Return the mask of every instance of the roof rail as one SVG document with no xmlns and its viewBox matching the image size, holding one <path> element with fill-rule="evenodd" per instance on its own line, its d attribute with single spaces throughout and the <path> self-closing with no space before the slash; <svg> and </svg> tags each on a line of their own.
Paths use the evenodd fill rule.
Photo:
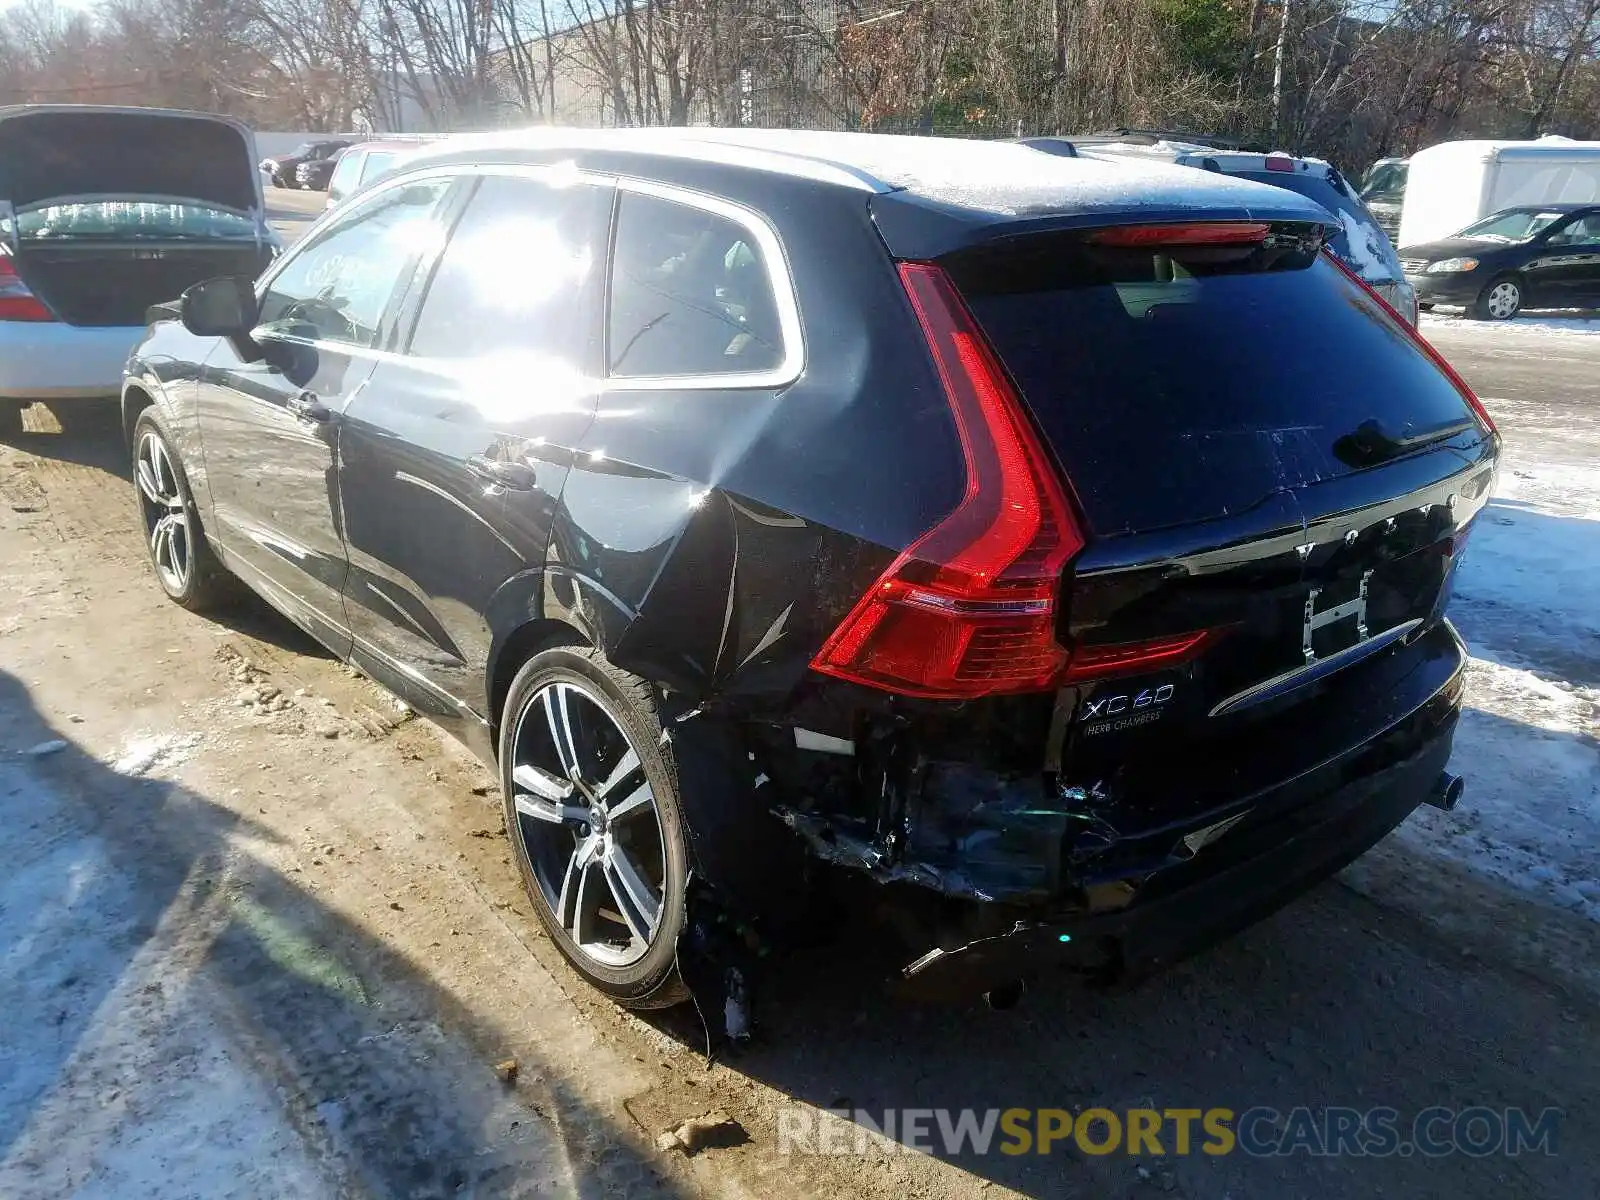
<svg viewBox="0 0 1600 1200">
<path fill-rule="evenodd" d="M 897 188 L 864 169 L 831 157 L 827 137 L 852 135 L 740 127 L 656 127 L 580 128 L 534 125 L 523 129 L 459 134 L 431 144 L 431 150 L 442 157 L 476 146 L 558 151 L 622 151 L 701 160 L 768 169 L 879 193 L 893 191 Z"/>
<path fill-rule="evenodd" d="M 1074 141 L 1084 144 L 1102 144 L 1114 142 L 1149 145 L 1162 141 L 1180 142 L 1219 150 L 1266 153 L 1270 150 L 1266 145 L 1226 136 L 1155 128 L 1115 127 L 1082 134 L 1067 135 Z"/>
</svg>

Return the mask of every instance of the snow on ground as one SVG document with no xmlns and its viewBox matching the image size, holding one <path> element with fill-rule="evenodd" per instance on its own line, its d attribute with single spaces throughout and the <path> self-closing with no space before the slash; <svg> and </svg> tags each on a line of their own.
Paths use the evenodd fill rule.
<svg viewBox="0 0 1600 1200">
<path fill-rule="evenodd" d="M 1509 321 L 1482 321 L 1466 319 L 1458 310 L 1436 310 L 1421 314 L 1419 327 L 1425 336 L 1442 329 L 1481 331 L 1485 336 L 1514 338 L 1519 337 L 1600 335 L 1600 312 L 1581 310 L 1557 310 L 1546 312 L 1520 314 Z"/>
<path fill-rule="evenodd" d="M 1600 922 L 1600 662 L 1600 603 L 1593 586 L 1600 577 L 1600 471 L 1528 461 L 1508 452 L 1494 499 L 1480 517 L 1459 572 L 1451 613 L 1472 652 L 1464 711 L 1450 768 L 1468 779 L 1464 802 L 1453 814 L 1423 808 L 1395 834 L 1408 853 L 1442 856 L 1556 907 Z"/>
<path fill-rule="evenodd" d="M 167 911 L 155 913 L 105 841 L 82 830 L 50 776 L 52 764 L 35 756 L 0 753 L 0 828 L 4 828 L 10 870 L 0 874 L 0 1037 L 0 1195 L 115 1197 L 286 1197 L 325 1194 L 330 1188 L 269 1086 L 227 1030 L 226 1003 L 201 968 L 217 922 L 205 895 L 204 863 L 180 881 Z"/>
</svg>

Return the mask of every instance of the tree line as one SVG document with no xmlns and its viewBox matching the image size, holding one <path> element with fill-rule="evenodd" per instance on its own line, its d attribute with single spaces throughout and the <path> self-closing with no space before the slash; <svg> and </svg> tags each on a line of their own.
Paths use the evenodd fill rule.
<svg viewBox="0 0 1600 1200">
<path fill-rule="evenodd" d="M 1600 0 L 107 0 L 88 12 L 25 0 L 0 24 L 0 103 L 71 102 L 167 106 L 222 112 L 271 129 L 466 129 L 563 119 L 638 125 L 692 123 L 788 125 L 1000 136 L 1134 126 L 1202 131 L 1330 158 L 1348 170 L 1451 137 L 1600 136 Z"/>
</svg>

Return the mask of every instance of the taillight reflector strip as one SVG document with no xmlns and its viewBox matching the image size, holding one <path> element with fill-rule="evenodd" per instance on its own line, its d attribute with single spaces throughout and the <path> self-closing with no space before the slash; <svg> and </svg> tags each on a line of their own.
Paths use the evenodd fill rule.
<svg viewBox="0 0 1600 1200">
<path fill-rule="evenodd" d="M 1322 252 L 1344 275 L 1376 301 L 1402 328 L 1413 343 L 1442 371 L 1468 404 L 1488 435 L 1497 434 L 1497 426 L 1476 394 L 1452 366 L 1423 336 L 1413 322 L 1409 322 L 1371 285 L 1328 248 Z"/>
<path fill-rule="evenodd" d="M 1130 673 L 1152 671 L 1175 667 L 1195 658 L 1220 635 L 1220 630 L 1201 630 L 1174 636 L 1157 638 L 1138 642 L 1076 647 L 1062 683 L 1071 683 Z"/>
<path fill-rule="evenodd" d="M 1240 245 L 1263 242 L 1270 231 L 1269 224 L 1254 222 L 1204 222 L 1145 225 L 1116 226 L 1100 230 L 1090 235 L 1090 241 L 1100 245 L 1128 248 L 1174 246 Z"/>
</svg>

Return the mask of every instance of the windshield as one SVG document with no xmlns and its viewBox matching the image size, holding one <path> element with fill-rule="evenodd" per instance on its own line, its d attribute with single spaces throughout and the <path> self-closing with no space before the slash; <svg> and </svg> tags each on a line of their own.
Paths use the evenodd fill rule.
<svg viewBox="0 0 1600 1200">
<path fill-rule="evenodd" d="M 1383 163 L 1375 166 L 1368 175 L 1361 193 L 1364 199 L 1380 196 L 1398 196 L 1404 191 L 1407 179 L 1407 163 Z"/>
<path fill-rule="evenodd" d="M 392 167 L 395 157 L 393 152 L 380 152 L 371 152 L 367 157 L 366 166 L 361 175 L 363 183 L 369 182 L 384 174 Z"/>
<path fill-rule="evenodd" d="M 1543 211 L 1535 209 L 1514 209 L 1495 214 L 1461 230 L 1456 236 L 1486 238 L 1514 242 L 1527 240 L 1568 214 L 1557 211 Z"/>
<path fill-rule="evenodd" d="M 225 210 L 192 203 L 103 200 L 41 206 L 15 215 L 15 229 L 10 221 L 0 220 L 0 231 L 23 242 L 52 240 L 58 238 L 124 240 L 153 239 L 254 240 L 257 230 L 252 218 Z"/>
</svg>

